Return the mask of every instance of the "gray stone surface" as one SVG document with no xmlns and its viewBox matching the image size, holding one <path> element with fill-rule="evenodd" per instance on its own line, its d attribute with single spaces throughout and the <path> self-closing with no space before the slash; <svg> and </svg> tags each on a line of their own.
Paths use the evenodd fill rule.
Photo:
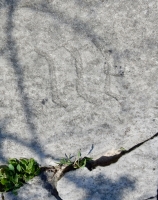
<svg viewBox="0 0 158 200">
<path fill-rule="evenodd" d="M 91 1 L 69 0 L 65 1 L 51 0 L 0 0 L 0 7 L 0 141 L 0 163 L 4 164 L 8 158 L 33 157 L 43 165 L 50 165 L 66 154 L 76 154 L 79 148 L 85 156 L 93 146 L 90 156 L 97 157 L 112 149 L 118 149 L 122 146 L 127 149 L 155 134 L 158 126 L 158 2 L 153 0 L 126 1 L 110 0 L 95 0 Z M 106 168 L 99 168 L 91 172 L 81 170 L 67 174 L 58 184 L 60 193 L 63 199 L 79 199 L 83 200 L 94 199 L 109 199 L 124 200 L 143 199 L 156 195 L 157 184 L 157 160 L 158 144 L 157 139 L 153 139 L 142 147 L 120 159 L 118 163 Z M 49 199 L 48 194 L 39 198 Z M 25 190 L 21 189 L 24 193 L 21 199 L 25 199 Z M 33 190 L 31 185 L 29 191 Z"/>
<path fill-rule="evenodd" d="M 81 200 L 79 199 L 90 200 L 113 200 L 111 199 L 120 200 L 129 200 L 127 199 L 135 200 L 144 200 L 150 197 L 156 196 L 157 186 L 157 178 L 158 172 L 157 165 L 158 149 L 154 143 L 153 145 L 153 140 L 143 146 L 122 158 L 115 164 L 109 166 L 105 168 L 98 168 L 91 172 L 86 169 L 81 169 L 75 172 L 68 173 L 59 181 L 58 185 L 58 189 L 60 196 L 65 200 L 72 199 Z M 157 144 L 158 140 L 157 138 L 154 142 Z M 66 186 L 66 189 L 63 188 Z"/>
<path fill-rule="evenodd" d="M 43 184 L 43 182 L 40 177 L 36 177 L 32 180 L 28 182 L 30 183 L 25 184 L 23 187 L 18 190 L 18 195 L 15 195 L 10 192 L 4 194 L 4 196 L 6 200 L 10 199 L 13 200 L 47 200 L 45 199 L 52 200 L 56 200 L 56 198 L 49 193 L 44 187 Z"/>
</svg>

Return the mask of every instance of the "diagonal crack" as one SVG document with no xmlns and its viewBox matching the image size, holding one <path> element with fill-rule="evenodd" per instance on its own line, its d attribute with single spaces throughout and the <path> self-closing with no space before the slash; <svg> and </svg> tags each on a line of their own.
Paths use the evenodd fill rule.
<svg viewBox="0 0 158 200">
<path fill-rule="evenodd" d="M 118 159 L 127 154 L 133 151 L 138 148 L 145 143 L 155 138 L 156 137 L 158 137 L 158 133 L 157 133 L 148 139 L 140 143 L 139 143 L 128 150 L 124 150 L 122 151 L 118 154 L 111 156 L 102 156 L 96 160 L 93 160 L 88 162 L 86 167 L 90 170 L 90 171 L 94 169 L 98 166 L 103 166 L 101 167 L 109 166 L 109 165 L 118 161 Z"/>
<path fill-rule="evenodd" d="M 155 199 L 156 197 L 157 196 L 153 197 L 153 196 L 146 199 L 143 200 L 146 200 Z"/>
<path fill-rule="evenodd" d="M 99 158 L 95 160 L 93 160 L 87 161 L 86 165 L 87 169 L 88 169 L 91 171 L 97 167 L 99 166 L 103 167 L 108 166 L 112 164 L 117 162 L 121 157 L 135 150 L 141 146 L 145 143 L 155 138 L 156 137 L 158 137 L 158 133 L 157 133 L 148 139 L 140 143 L 139 143 L 128 150 L 124 150 L 122 151 L 118 154 L 111 156 L 102 156 Z M 57 189 L 57 183 L 67 172 L 76 170 L 73 165 L 74 163 L 73 164 L 65 166 L 64 165 L 62 166 L 43 167 L 43 172 L 44 170 L 47 174 L 50 170 L 54 170 L 53 173 L 52 179 L 47 181 L 53 186 L 52 189 L 51 194 L 55 196 L 55 197 L 60 200 L 61 198 L 58 196 L 56 197 L 56 194 L 58 194 Z M 154 197 L 150 197 L 149 199 L 153 198 Z M 85 156 L 83 159 L 86 158 Z"/>
</svg>

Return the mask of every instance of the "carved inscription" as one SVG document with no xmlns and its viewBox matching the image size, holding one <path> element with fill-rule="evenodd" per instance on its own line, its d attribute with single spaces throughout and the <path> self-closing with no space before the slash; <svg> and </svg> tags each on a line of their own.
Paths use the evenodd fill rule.
<svg viewBox="0 0 158 200">
<path fill-rule="evenodd" d="M 110 53 L 106 53 L 105 55 L 97 50 L 93 43 L 92 46 L 86 45 L 81 49 L 79 49 L 73 46 L 69 42 L 59 47 L 48 54 L 43 50 L 39 49 L 35 49 L 36 53 L 41 57 L 45 58 L 48 64 L 49 70 L 49 81 L 52 101 L 57 105 L 65 108 L 68 106 L 67 99 L 71 99 L 71 100 L 75 101 L 75 98 L 82 98 L 86 102 L 93 104 L 99 104 L 101 100 L 107 100 L 107 98 L 112 99 L 119 100 L 119 95 L 111 91 L 111 76 L 116 77 L 116 78 L 122 76 L 122 73 L 115 73 L 111 72 L 112 64 L 112 57 L 110 57 Z M 74 95 L 76 92 L 76 96 Z"/>
</svg>

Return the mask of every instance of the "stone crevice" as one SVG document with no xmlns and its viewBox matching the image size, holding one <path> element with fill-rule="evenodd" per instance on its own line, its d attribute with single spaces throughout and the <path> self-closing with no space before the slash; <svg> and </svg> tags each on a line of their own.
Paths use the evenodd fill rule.
<svg viewBox="0 0 158 200">
<path fill-rule="evenodd" d="M 43 173 L 48 174 L 45 176 L 49 177 L 47 180 L 47 181 L 52 187 L 48 191 L 58 199 L 60 200 L 61 199 L 58 194 L 57 189 L 57 182 L 68 172 L 76 170 L 77 169 L 73 167 L 73 163 L 72 165 L 65 166 L 61 166 L 53 167 L 55 166 L 49 167 L 43 167 Z M 86 165 L 87 169 L 91 171 L 97 167 L 99 166 L 104 167 L 105 167 L 117 162 L 121 157 L 135 150 L 141 146 L 142 145 L 158 136 L 158 133 L 157 133 L 148 139 L 140 143 L 139 143 L 132 147 L 128 150 L 123 150 L 119 153 L 112 156 L 102 156 L 95 160 L 88 161 Z M 156 197 L 151 197 L 147 199 L 152 199 Z"/>
</svg>

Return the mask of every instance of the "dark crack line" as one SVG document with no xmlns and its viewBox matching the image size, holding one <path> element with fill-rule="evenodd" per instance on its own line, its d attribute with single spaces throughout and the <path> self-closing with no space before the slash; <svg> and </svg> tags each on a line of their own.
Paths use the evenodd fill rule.
<svg viewBox="0 0 158 200">
<path fill-rule="evenodd" d="M 148 139 L 140 143 L 139 143 L 128 150 L 122 152 L 123 156 L 124 155 L 131 152 L 132 151 L 136 149 L 145 143 L 155 138 L 156 137 L 158 137 L 158 131 L 157 133 Z"/>
<path fill-rule="evenodd" d="M 91 148 L 87 155 L 88 155 L 92 152 L 94 148 L 94 144 L 92 144 Z"/>
<path fill-rule="evenodd" d="M 47 173 L 46 171 L 42 173 L 40 177 L 43 182 L 43 186 L 46 190 L 50 192 L 52 196 L 53 196 L 58 200 L 62 200 L 60 197 L 56 188 L 55 181 L 52 182 L 52 178 L 51 180 L 50 177 Z M 55 172 L 54 173 L 55 175 Z M 53 176 L 54 178 L 54 175 Z"/>
<path fill-rule="evenodd" d="M 135 150 L 141 146 L 145 143 L 155 138 L 156 137 L 158 137 L 158 131 L 157 133 L 148 139 L 140 143 L 139 143 L 128 150 L 124 150 L 122 151 L 118 154 L 111 156 L 102 156 L 99 158 L 95 160 L 92 160 L 88 162 L 87 163 L 86 167 L 91 171 L 96 168 L 96 167 L 101 166 L 103 167 L 108 166 L 112 164 L 117 162 L 119 159 L 120 158 L 125 155 Z"/>
<path fill-rule="evenodd" d="M 143 200 L 145 200 L 154 199 L 156 196 L 155 197 L 151 197 Z"/>
</svg>

